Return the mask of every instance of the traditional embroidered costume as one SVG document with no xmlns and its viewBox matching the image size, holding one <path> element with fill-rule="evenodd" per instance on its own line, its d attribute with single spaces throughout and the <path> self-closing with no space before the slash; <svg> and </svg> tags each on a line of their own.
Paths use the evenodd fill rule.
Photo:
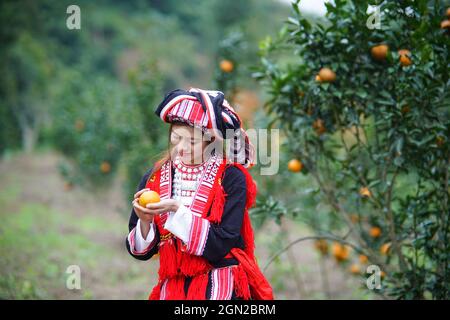
<svg viewBox="0 0 450 320">
<path fill-rule="evenodd" d="M 208 91 L 192 88 L 188 91 L 178 89 L 168 93 L 156 110 L 156 114 L 164 121 L 171 123 L 182 122 L 198 128 L 221 140 L 227 135 L 225 130 L 232 129 L 231 142 L 226 156 L 214 153 L 202 163 L 197 165 L 188 165 L 183 163 L 180 158 L 166 161 L 154 172 L 153 168 L 147 171 L 138 186 L 138 191 L 146 187 L 159 193 L 161 199 L 178 199 L 182 204 L 176 212 L 168 212 L 155 216 L 146 240 L 140 233 L 140 222 L 133 208 L 129 222 L 129 234 L 126 240 L 127 249 L 132 256 L 141 260 L 148 260 L 158 252 L 160 260 L 159 281 L 150 293 L 149 299 L 194 299 L 198 300 L 251 299 L 256 300 L 273 299 L 272 288 L 260 270 L 254 255 L 254 237 L 248 210 L 254 204 L 257 190 L 254 182 L 246 168 L 253 162 L 254 152 L 245 132 L 241 127 L 241 121 L 220 91 Z"/>
</svg>

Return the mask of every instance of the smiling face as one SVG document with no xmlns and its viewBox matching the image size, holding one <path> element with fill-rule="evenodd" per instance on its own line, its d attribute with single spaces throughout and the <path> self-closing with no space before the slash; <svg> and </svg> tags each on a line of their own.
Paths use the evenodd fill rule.
<svg viewBox="0 0 450 320">
<path fill-rule="evenodd" d="M 199 164 L 206 160 L 204 153 L 209 143 L 201 130 L 187 125 L 179 124 L 173 124 L 171 128 L 170 137 L 170 141 L 173 152 L 172 153 L 174 156 L 178 155 L 182 161 L 186 164 Z"/>
</svg>

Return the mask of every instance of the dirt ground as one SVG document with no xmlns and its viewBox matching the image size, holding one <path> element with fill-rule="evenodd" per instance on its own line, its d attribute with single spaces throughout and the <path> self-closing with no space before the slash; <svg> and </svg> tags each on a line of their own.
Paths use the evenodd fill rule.
<svg viewBox="0 0 450 320">
<path fill-rule="evenodd" d="M 89 192 L 77 186 L 68 191 L 64 187 L 64 181 L 58 172 L 59 155 L 50 151 L 43 151 L 27 155 L 21 153 L 11 155 L 0 161 L 0 216 L 4 222 L 0 228 L 0 298 L 27 299 L 146 299 L 157 280 L 158 258 L 143 262 L 133 259 L 126 250 L 124 243 L 127 232 L 128 215 L 131 208 L 122 194 L 121 177 L 117 177 L 113 185 L 100 192 Z M 332 259 L 321 259 L 309 240 L 296 245 L 287 253 L 282 254 L 279 259 L 268 267 L 265 273 L 274 288 L 276 299 L 372 299 L 372 293 L 362 287 L 361 281 L 336 265 Z M 308 234 L 308 230 L 303 226 L 285 221 L 282 232 L 277 224 L 269 223 L 255 231 L 258 262 L 263 269 L 272 254 L 288 241 Z M 78 265 L 81 271 L 81 290 L 71 290 L 66 287 L 67 275 L 66 270 L 69 265 Z"/>
</svg>

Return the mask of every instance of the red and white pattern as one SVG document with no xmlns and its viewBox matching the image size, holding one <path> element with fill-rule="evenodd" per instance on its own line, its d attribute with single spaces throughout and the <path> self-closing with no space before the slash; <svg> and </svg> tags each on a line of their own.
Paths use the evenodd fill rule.
<svg viewBox="0 0 450 320">
<path fill-rule="evenodd" d="M 130 246 L 130 250 L 133 255 L 144 255 L 150 251 L 154 246 L 156 242 L 157 239 L 155 237 L 152 241 L 145 249 L 141 251 L 137 251 L 136 248 L 136 227 L 132 229 L 128 236 L 128 242 Z"/>
<path fill-rule="evenodd" d="M 169 213 L 175 216 L 171 217 L 172 221 L 177 214 L 183 215 L 182 211 L 175 213 L 168 212 L 159 215 L 163 226 L 168 222 L 167 230 L 172 229 L 176 233 L 175 229 L 183 228 L 187 231 L 181 233 L 189 234 L 189 239 L 182 250 L 194 255 L 202 256 L 207 240 L 210 226 L 210 222 L 206 219 L 202 218 L 203 213 L 215 180 L 220 166 L 223 162 L 223 158 L 213 155 L 202 165 L 205 168 L 201 174 L 198 187 L 189 206 L 189 210 L 192 215 L 191 223 L 184 226 L 170 227 L 175 225 L 168 220 Z M 171 181 L 173 166 L 173 161 L 167 161 L 161 169 L 160 190 L 161 199 L 167 199 L 168 195 L 172 195 L 172 181 Z M 175 219 L 178 221 L 187 221 L 187 219 Z M 163 240 L 160 245 L 164 244 Z"/>
<path fill-rule="evenodd" d="M 165 279 L 161 287 L 160 296 L 160 300 L 166 300 L 167 294 L 167 282 L 169 281 L 169 277 L 168 279 Z"/>
<path fill-rule="evenodd" d="M 189 234 L 189 240 L 187 244 L 186 251 L 187 252 L 198 256 L 202 255 L 205 248 L 210 226 L 210 222 L 206 219 L 192 215 L 192 222 Z"/>
<path fill-rule="evenodd" d="M 211 285 L 210 300 L 230 300 L 234 289 L 234 279 L 232 271 L 233 266 L 225 267 L 211 270 L 210 274 L 211 280 Z"/>
<path fill-rule="evenodd" d="M 167 116 L 169 122 L 179 121 L 184 122 L 197 127 L 202 128 L 208 128 L 209 119 L 207 113 L 204 112 L 200 102 L 195 99 L 196 98 L 191 97 L 190 99 L 185 99 L 175 105 L 172 109 L 168 111 Z"/>
<path fill-rule="evenodd" d="M 195 99 L 195 97 L 193 97 L 190 95 L 181 95 L 177 96 L 167 103 L 161 111 L 160 114 L 160 118 L 164 121 L 168 120 L 166 118 L 168 115 L 173 109 L 173 107 L 180 103 L 183 99 Z"/>
<path fill-rule="evenodd" d="M 206 170 L 204 172 L 200 180 L 200 184 L 197 190 L 191 205 L 190 207 L 191 211 L 201 215 L 203 213 L 210 191 L 211 191 L 219 168 L 222 163 L 223 159 L 214 155 L 210 159 L 207 164 Z"/>
<path fill-rule="evenodd" d="M 160 199 L 170 199 L 172 194 L 172 175 L 171 168 L 172 166 L 171 161 L 166 161 L 161 168 L 160 185 Z M 162 214 L 161 213 L 160 218 L 163 225 L 167 219 L 167 217 L 169 213 L 167 212 Z"/>
</svg>

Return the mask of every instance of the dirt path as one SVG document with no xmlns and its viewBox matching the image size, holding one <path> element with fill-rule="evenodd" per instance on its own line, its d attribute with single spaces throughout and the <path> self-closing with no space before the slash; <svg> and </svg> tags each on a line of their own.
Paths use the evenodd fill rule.
<svg viewBox="0 0 450 320">
<path fill-rule="evenodd" d="M 0 275 L 5 279 L 12 276 L 14 289 L 21 288 L 31 281 L 38 292 L 44 292 L 36 298 L 77 299 L 145 299 L 152 287 L 156 284 L 158 263 L 157 258 L 144 262 L 138 261 L 129 256 L 124 246 L 124 241 L 127 230 L 127 216 L 130 209 L 125 203 L 119 177 L 109 189 L 94 194 L 77 187 L 69 191 L 64 189 L 64 182 L 58 172 L 59 155 L 52 152 L 42 152 L 30 155 L 18 154 L 0 162 L 0 191 L 3 195 L 0 203 L 2 207 L 0 214 L 2 218 L 17 213 L 23 215 L 27 205 L 43 207 L 43 219 L 56 220 L 52 226 L 45 225 L 30 239 L 39 243 L 48 243 L 46 236 L 52 235 L 56 238 L 54 246 L 42 245 L 41 260 L 40 265 L 35 254 L 29 256 L 31 268 L 46 268 L 53 265 L 55 270 L 52 275 L 48 276 L 48 271 L 36 271 L 31 273 L 22 267 L 6 262 L 17 260 L 15 251 L 9 249 L 1 255 L 6 255 Z M 346 273 L 339 270 L 330 258 L 324 262 L 328 277 L 328 285 L 324 286 L 321 276 L 318 254 L 312 249 L 312 242 L 305 242 L 294 247 L 289 254 L 283 254 L 280 260 L 269 267 L 266 273 L 272 284 L 278 299 L 364 298 L 356 289 L 358 282 Z M 271 254 L 276 249 L 274 237 L 287 236 L 292 240 L 308 233 L 299 225 L 288 223 L 284 232 L 280 233 L 279 227 L 274 224 L 268 224 L 256 232 L 258 264 L 263 267 Z M 65 283 L 67 276 L 65 270 L 70 263 L 81 267 L 82 290 L 67 290 Z M 1 242 L 8 243 L 8 238 L 2 238 L 4 231 L 0 236 Z M 277 239 L 281 243 L 285 243 L 286 239 Z M 47 218 L 46 212 L 51 212 Z M 330 293 L 325 293 L 326 287 Z M 62 247 L 58 251 L 55 247 Z"/>
</svg>

